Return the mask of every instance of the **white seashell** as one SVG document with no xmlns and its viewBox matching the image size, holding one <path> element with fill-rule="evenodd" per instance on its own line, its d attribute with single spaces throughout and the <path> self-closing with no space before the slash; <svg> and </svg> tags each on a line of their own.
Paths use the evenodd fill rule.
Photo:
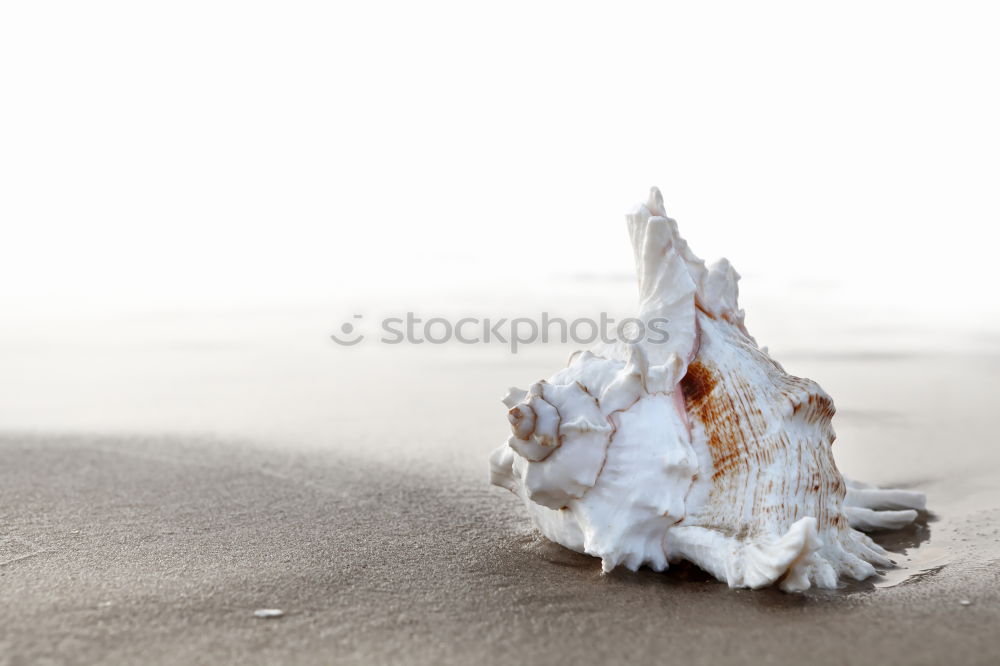
<svg viewBox="0 0 1000 666">
<path fill-rule="evenodd" d="M 571 549 L 599 557 L 605 572 L 616 567 L 666 569 L 670 561 L 688 559 L 733 587 L 757 588 L 777 583 L 787 591 L 835 587 L 842 576 L 861 580 L 892 564 L 886 552 L 859 530 L 895 529 L 913 521 L 925 502 L 922 493 L 878 489 L 844 480 L 833 461 L 832 399 L 813 381 L 790 376 L 748 334 L 738 302 L 738 274 L 725 258 L 708 268 L 691 251 L 664 210 L 660 192 L 653 187 L 648 201 L 627 217 L 636 262 L 640 295 L 638 318 L 647 328 L 666 319 L 667 340 L 605 345 L 575 355 L 565 369 L 523 391 L 512 388 L 504 399 L 513 435 L 491 455 L 491 482 L 521 496 L 534 523 L 546 537 Z"/>
</svg>

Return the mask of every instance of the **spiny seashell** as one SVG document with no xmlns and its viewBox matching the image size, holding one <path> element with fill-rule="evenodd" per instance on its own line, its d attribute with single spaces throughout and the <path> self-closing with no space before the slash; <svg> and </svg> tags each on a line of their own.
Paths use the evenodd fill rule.
<svg viewBox="0 0 1000 666">
<path fill-rule="evenodd" d="M 725 258 L 707 268 L 678 234 L 676 222 L 666 216 L 659 190 L 653 189 L 647 202 L 626 218 L 636 260 L 640 294 L 638 319 L 647 330 L 665 326 L 669 335 L 601 346 L 574 356 L 567 368 L 525 390 L 511 389 L 504 399 L 513 435 L 491 455 L 491 481 L 520 495 L 536 525 L 546 537 L 569 548 L 601 558 L 604 572 L 621 565 L 634 570 L 644 565 L 662 571 L 672 561 L 688 559 L 733 587 L 757 588 L 778 582 L 787 591 L 835 587 L 842 576 L 861 580 L 892 564 L 886 551 L 859 530 L 894 529 L 913 521 L 925 502 L 922 493 L 879 489 L 845 480 L 836 467 L 832 453 L 834 402 L 815 382 L 788 375 L 747 332 L 738 302 L 738 274 Z"/>
</svg>

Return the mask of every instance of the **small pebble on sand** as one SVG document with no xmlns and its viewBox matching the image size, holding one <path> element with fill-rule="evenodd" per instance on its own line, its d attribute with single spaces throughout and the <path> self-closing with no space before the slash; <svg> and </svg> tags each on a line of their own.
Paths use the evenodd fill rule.
<svg viewBox="0 0 1000 666">
<path fill-rule="evenodd" d="M 965 606 L 969 606 L 973 603 L 970 600 L 964 599 L 959 601 L 960 605 Z"/>
</svg>

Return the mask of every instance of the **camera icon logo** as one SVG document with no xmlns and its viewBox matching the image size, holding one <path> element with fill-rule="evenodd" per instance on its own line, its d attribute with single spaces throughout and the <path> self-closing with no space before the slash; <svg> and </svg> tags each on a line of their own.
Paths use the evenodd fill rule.
<svg viewBox="0 0 1000 666">
<path fill-rule="evenodd" d="M 347 321 L 340 326 L 340 332 L 346 337 L 342 338 L 335 333 L 330 335 L 331 339 L 338 344 L 342 346 L 353 346 L 362 342 L 365 336 L 359 333 L 353 338 L 349 337 L 355 334 L 356 328 L 354 323 Z M 362 319 L 362 314 L 354 314 L 353 319 Z"/>
</svg>

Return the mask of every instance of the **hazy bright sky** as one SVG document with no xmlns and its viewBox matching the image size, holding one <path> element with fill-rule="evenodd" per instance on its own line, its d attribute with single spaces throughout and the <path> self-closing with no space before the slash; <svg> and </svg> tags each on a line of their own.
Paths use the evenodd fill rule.
<svg viewBox="0 0 1000 666">
<path fill-rule="evenodd" d="M 50 314 L 337 303 L 453 283 L 485 293 L 512 293 L 525 282 L 544 295 L 547 281 L 581 274 L 620 275 L 632 270 L 623 216 L 656 183 L 694 250 L 708 260 L 727 255 L 750 282 L 795 284 L 862 304 L 903 304 L 929 316 L 977 317 L 998 312 L 995 283 L 1000 171 L 1000 7 L 992 2 L 837 2 L 475 3 L 199 2 L 6 2 L 0 12 L 0 305 L 5 319 Z"/>
</svg>

